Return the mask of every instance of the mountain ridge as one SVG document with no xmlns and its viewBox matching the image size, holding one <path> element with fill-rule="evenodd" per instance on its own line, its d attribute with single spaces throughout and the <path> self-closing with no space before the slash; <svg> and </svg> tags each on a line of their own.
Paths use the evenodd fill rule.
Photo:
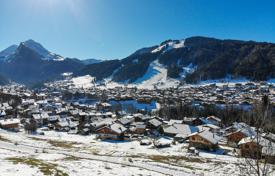
<svg viewBox="0 0 275 176">
<path fill-rule="evenodd" d="M 73 72 L 83 67 L 85 65 L 81 61 L 74 59 L 67 58 L 57 59 L 44 59 L 46 53 L 51 53 L 45 49 L 46 52 L 42 53 L 37 50 L 45 47 L 39 44 L 39 48 L 30 47 L 28 43 L 22 41 L 14 53 L 6 57 L 6 59 L 0 62 L 0 74 L 7 78 L 11 79 L 11 80 L 16 82 L 21 83 L 28 85 L 35 84 L 38 82 L 40 82 L 57 79 L 62 77 L 61 74 L 65 72 Z M 53 56 L 58 56 L 54 54 Z"/>
<path fill-rule="evenodd" d="M 148 70 L 151 63 L 157 60 L 161 64 L 167 69 L 167 76 L 170 78 L 178 79 L 184 82 L 194 83 L 200 81 L 212 79 L 218 79 L 230 76 L 234 78 L 244 77 L 253 80 L 265 80 L 269 78 L 275 77 L 275 44 L 266 42 L 245 41 L 237 40 L 223 40 L 199 36 L 195 36 L 181 40 L 167 40 L 158 45 L 150 47 L 143 48 L 134 52 L 127 57 L 120 60 L 107 61 L 97 64 L 88 65 L 83 70 L 76 73 L 76 76 L 87 74 L 94 76 L 99 80 L 112 76 L 112 80 L 116 82 L 125 82 L 132 83 L 143 76 Z M 194 67 L 191 72 L 186 72 L 187 67 L 191 64 Z M 101 71 L 102 70 L 108 70 L 108 74 Z"/>
<path fill-rule="evenodd" d="M 61 74 L 65 72 L 73 72 L 75 76 L 91 75 L 99 81 L 106 80 L 123 83 L 135 83 L 144 78 L 151 78 L 146 74 L 154 72 L 151 76 L 158 74 L 159 70 L 166 78 L 161 80 L 175 79 L 182 82 L 195 83 L 201 81 L 213 79 L 219 79 L 227 77 L 238 78 L 246 78 L 252 80 L 265 80 L 275 77 L 275 44 L 267 42 L 263 42 L 232 40 L 228 39 L 224 40 L 213 38 L 198 36 L 177 40 L 169 39 L 157 45 L 142 48 L 137 50 L 125 58 L 114 60 L 108 60 L 102 61 L 94 59 L 80 60 L 79 59 L 65 58 L 57 54 L 52 53 L 46 49 L 40 44 L 31 39 L 21 43 L 1 52 L 4 59 L 0 60 L 0 75 L 17 82 L 26 84 L 62 78 Z"/>
</svg>

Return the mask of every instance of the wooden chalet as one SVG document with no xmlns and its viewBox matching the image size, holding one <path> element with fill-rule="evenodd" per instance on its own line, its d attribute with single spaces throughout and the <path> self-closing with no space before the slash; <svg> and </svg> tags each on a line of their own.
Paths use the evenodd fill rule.
<svg viewBox="0 0 275 176">
<path fill-rule="evenodd" d="M 16 118 L 14 119 L 4 119 L 0 120 L 0 127 L 7 130 L 17 130 L 19 127 L 20 120 Z"/>
<path fill-rule="evenodd" d="M 271 141 L 271 140 L 261 136 L 262 137 L 251 136 L 253 137 L 248 137 L 244 138 L 238 143 L 239 149 L 239 155 L 243 157 L 256 159 L 256 158 L 260 159 L 265 158 L 268 163 L 274 164 L 275 162 L 275 143 Z"/>
<path fill-rule="evenodd" d="M 194 147 L 200 149 L 210 150 L 214 150 L 218 148 L 218 142 L 220 139 L 220 137 L 219 137 L 213 133 L 212 133 L 209 131 L 205 130 L 205 131 L 194 133 L 189 136 L 189 147 Z"/>
<path fill-rule="evenodd" d="M 244 138 L 238 143 L 240 151 L 240 155 L 243 157 L 254 158 L 261 158 L 262 156 L 262 150 L 263 146 L 259 143 L 261 143 L 260 140 L 262 139 L 259 139 L 258 143 L 255 137 L 248 137 Z"/>
<path fill-rule="evenodd" d="M 96 131 L 98 135 L 99 140 L 100 139 L 104 139 L 119 140 L 123 140 L 124 138 L 124 133 L 125 133 L 127 129 L 122 125 L 118 123 L 114 123 L 114 124 L 106 126 L 105 126 L 101 128 Z"/>
</svg>

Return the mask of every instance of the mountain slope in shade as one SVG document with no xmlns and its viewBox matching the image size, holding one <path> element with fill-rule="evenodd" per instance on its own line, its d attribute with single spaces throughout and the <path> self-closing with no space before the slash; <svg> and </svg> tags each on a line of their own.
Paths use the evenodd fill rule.
<svg viewBox="0 0 275 176">
<path fill-rule="evenodd" d="M 0 60 L 4 60 L 9 56 L 15 53 L 16 50 L 18 46 L 16 45 L 11 45 L 11 46 L 7 48 L 0 52 Z"/>
<path fill-rule="evenodd" d="M 16 50 L 14 54 L 10 55 L 5 62 L 0 62 L 0 74 L 16 82 L 27 84 L 33 84 L 39 82 L 56 79 L 60 77 L 62 73 L 67 72 L 73 72 L 80 69 L 84 66 L 79 60 L 73 59 L 69 59 L 67 58 L 59 61 L 53 60 L 45 60 L 41 53 L 28 46 L 23 41 Z"/>
<path fill-rule="evenodd" d="M 97 63 L 101 62 L 101 60 L 95 59 L 85 59 L 80 61 L 82 62 L 82 63 L 86 65 Z"/>
<path fill-rule="evenodd" d="M 275 78 L 275 44 L 262 42 L 230 40 L 221 40 L 213 38 L 201 37 L 191 37 L 183 40 L 167 40 L 158 45 L 144 48 L 138 50 L 124 59 L 118 60 L 111 60 L 98 62 L 94 59 L 81 61 L 77 59 L 64 58 L 47 50 L 40 44 L 32 40 L 25 41 L 18 46 L 12 46 L 1 52 L 0 63 L 0 74 L 13 81 L 26 84 L 30 84 L 60 78 L 60 75 L 65 72 L 73 72 L 75 76 L 82 76 L 88 74 L 96 78 L 97 81 L 106 80 L 120 83 L 135 84 L 142 84 L 154 81 L 154 85 L 159 84 L 163 84 L 168 81 L 186 81 L 192 83 L 199 81 L 217 79 L 228 77 L 235 79 L 242 78 L 253 80 L 265 80 Z"/>
<path fill-rule="evenodd" d="M 7 80 L 4 76 L 0 75 L 0 85 L 5 85 L 9 83 L 8 78 Z"/>
<path fill-rule="evenodd" d="M 150 66 L 153 62 L 157 62 L 163 66 L 167 71 L 166 77 L 189 82 L 194 82 L 213 79 L 219 79 L 227 77 L 237 78 L 244 77 L 253 80 L 265 80 L 275 77 L 275 44 L 262 42 L 230 40 L 221 40 L 213 38 L 201 37 L 191 37 L 184 40 L 168 40 L 157 46 L 148 47 L 139 50 L 124 59 L 120 60 L 107 61 L 86 66 L 83 70 L 75 73 L 76 77 L 87 74 L 94 76 L 99 80 L 111 77 L 114 82 L 133 83 L 145 77 L 151 67 Z"/>
<path fill-rule="evenodd" d="M 55 54 L 51 52 L 46 49 L 39 43 L 31 39 L 27 40 L 28 41 L 23 42 L 23 44 L 34 51 L 38 54 L 40 55 L 42 60 L 50 60 L 61 61 L 65 59 L 61 56 L 57 54 Z M 0 60 L 2 57 L 2 61 L 3 60 L 7 58 L 11 55 L 17 50 L 18 46 L 19 45 L 13 45 L 0 52 Z"/>
<path fill-rule="evenodd" d="M 28 40 L 24 42 L 23 42 L 25 46 L 26 46 L 34 51 L 38 54 L 41 55 L 43 60 L 52 60 L 61 61 L 65 59 L 61 56 L 50 52 L 46 49 L 39 43 L 35 42 L 35 41 L 31 39 L 29 40 Z"/>
</svg>

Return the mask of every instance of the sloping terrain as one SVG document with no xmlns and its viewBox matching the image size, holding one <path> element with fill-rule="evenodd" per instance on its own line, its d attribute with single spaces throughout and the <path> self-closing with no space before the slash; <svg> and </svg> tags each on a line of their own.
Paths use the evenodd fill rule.
<svg viewBox="0 0 275 176">
<path fill-rule="evenodd" d="M 187 152 L 188 147 L 184 144 L 174 145 L 169 148 L 157 149 L 152 146 L 140 146 L 139 141 L 126 141 L 122 142 L 104 141 L 96 140 L 94 135 L 90 136 L 84 136 L 72 135 L 60 132 L 48 131 L 44 136 L 34 135 L 29 135 L 23 132 L 17 133 L 13 133 L 0 130 L 0 170 L 3 175 L 50 175 L 72 176 L 85 175 L 118 175 L 120 176 L 133 175 L 168 175 L 182 176 L 203 175 L 208 176 L 215 175 L 219 176 L 234 175 L 239 175 L 240 173 L 238 166 L 241 160 L 233 156 L 223 155 L 212 153 L 200 152 L 198 157 Z"/>
<path fill-rule="evenodd" d="M 91 59 L 81 61 L 76 59 L 65 58 L 57 54 L 52 53 L 46 49 L 40 44 L 32 40 L 28 40 L 22 43 L 18 46 L 14 45 L 0 52 L 0 75 L 12 81 L 29 85 L 62 78 L 61 74 L 67 72 L 74 72 L 73 76 L 82 76 L 89 75 L 96 78 L 96 81 L 109 81 L 124 84 L 147 85 L 151 87 L 157 85 L 165 85 L 168 81 L 168 85 L 177 85 L 181 82 L 195 83 L 200 81 L 220 79 L 228 78 L 233 79 L 262 80 L 267 80 L 275 78 L 275 44 L 262 42 L 230 40 L 221 40 L 213 38 L 199 37 L 191 37 L 183 40 L 167 40 L 158 45 L 140 49 L 122 60 L 112 60 L 102 61 Z"/>
<path fill-rule="evenodd" d="M 188 82 L 194 82 L 213 79 L 221 79 L 229 76 L 233 78 L 240 78 L 244 77 L 251 80 L 266 80 L 275 77 L 275 44 L 269 43 L 248 41 L 228 40 L 221 40 L 212 38 L 200 37 L 193 37 L 183 40 L 168 40 L 156 46 L 140 49 L 131 55 L 121 60 L 112 60 L 86 66 L 83 70 L 75 73 L 78 76 L 89 74 L 95 77 L 99 80 L 112 76 L 112 80 L 116 82 L 133 83 L 144 78 L 149 71 L 150 73 L 150 65 L 157 60 L 167 71 L 167 78 L 174 78 L 180 80 L 184 80 Z M 186 68 L 190 67 L 192 65 L 192 71 L 186 71 Z"/>
<path fill-rule="evenodd" d="M 80 69 L 84 66 L 79 60 L 66 58 L 60 57 L 62 56 L 52 55 L 46 57 L 50 57 L 57 56 L 53 58 L 46 58 L 38 52 L 30 47 L 24 43 L 21 43 L 15 52 L 5 57 L 5 60 L 0 61 L 0 74 L 7 78 L 11 79 L 13 81 L 20 83 L 26 84 L 28 85 L 49 80 L 53 80 L 61 77 L 61 74 L 65 72 L 73 72 Z M 44 49 L 40 52 L 45 51 Z"/>
<path fill-rule="evenodd" d="M 8 79 L 7 80 L 4 76 L 0 75 L 0 85 L 4 85 L 8 83 L 9 82 Z"/>
</svg>

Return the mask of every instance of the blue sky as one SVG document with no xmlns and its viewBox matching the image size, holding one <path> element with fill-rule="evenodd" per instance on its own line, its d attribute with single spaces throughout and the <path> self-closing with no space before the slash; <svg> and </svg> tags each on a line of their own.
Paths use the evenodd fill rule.
<svg viewBox="0 0 275 176">
<path fill-rule="evenodd" d="M 169 39 L 180 39 L 196 35 L 214 37 L 224 39 L 236 39 L 275 42 L 275 0 L 263 0 L 259 1 L 253 0 L 0 0 L 0 51 L 12 44 L 16 44 L 27 39 L 33 39 L 39 42 L 51 51 L 67 57 L 75 57 L 81 59 L 89 58 L 108 59 L 124 58 L 136 50 L 146 46 L 150 46 L 158 44 L 163 41 Z"/>
</svg>

